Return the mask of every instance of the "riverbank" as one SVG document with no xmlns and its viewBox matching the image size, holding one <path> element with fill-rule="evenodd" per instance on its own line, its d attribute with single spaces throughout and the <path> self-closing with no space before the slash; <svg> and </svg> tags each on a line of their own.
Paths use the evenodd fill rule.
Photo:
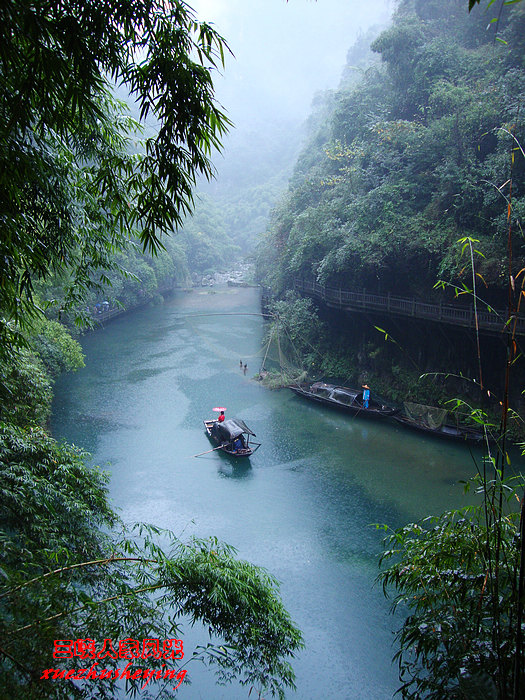
<svg viewBox="0 0 525 700">
<path fill-rule="evenodd" d="M 90 450 L 93 464 L 110 465 L 110 496 L 126 522 L 150 521 L 188 537 L 214 535 L 236 547 L 239 558 L 262 565 L 279 579 L 285 605 L 304 634 L 307 646 L 292 663 L 297 674 L 297 691 L 285 694 L 289 700 L 316 700 L 320 689 L 332 700 L 360 700 L 364 698 L 391 698 L 398 685 L 396 667 L 391 663 L 393 630 L 399 622 L 391 617 L 380 587 L 375 586 L 382 534 L 369 525 L 376 522 L 397 526 L 465 503 L 458 482 L 473 474 L 472 458 L 467 448 L 429 439 L 391 425 L 351 418 L 301 400 L 288 390 L 268 391 L 250 377 L 264 355 L 259 290 L 224 286 L 176 293 L 161 306 L 136 311 L 82 338 L 87 366 L 75 375 L 64 376 L 57 382 L 53 418 L 53 434 Z M 226 455 L 210 454 L 195 459 L 193 455 L 210 447 L 202 422 L 219 405 L 227 406 L 226 416 L 243 418 L 263 444 L 246 465 L 232 464 Z M 180 699 L 246 700 L 247 689 L 236 684 L 218 688 L 212 670 L 193 662 L 188 670 L 193 685 L 179 688 Z M 195 644 L 202 643 L 202 628 L 185 626 L 180 630 L 189 659 Z M 239 368 L 240 359 L 249 366 L 246 376 Z"/>
<path fill-rule="evenodd" d="M 284 355 L 287 377 L 307 374 L 311 380 L 358 387 L 368 383 L 374 392 L 397 404 L 407 401 L 459 411 L 461 422 L 467 422 L 471 412 L 481 410 L 487 414 L 489 423 L 499 425 L 505 385 L 505 338 L 495 335 L 480 335 L 480 358 L 478 362 L 475 331 L 459 327 L 451 332 L 428 320 L 390 316 L 387 312 L 370 309 L 363 311 L 334 308 L 317 299 L 310 299 L 291 292 L 285 300 L 273 301 L 263 289 L 262 298 L 263 310 L 276 313 L 273 359 L 277 367 L 282 367 Z M 514 381 L 510 385 L 510 404 L 514 412 L 509 415 L 508 434 L 517 443 L 525 438 L 524 426 L 519 416 L 525 414 L 525 405 L 521 391 L 524 378 L 522 368 L 513 368 Z M 270 374 L 273 386 L 279 385 L 279 379 Z M 480 366 L 483 379 L 483 391 L 479 379 Z M 305 314 L 309 315 L 310 323 L 304 324 Z"/>
</svg>

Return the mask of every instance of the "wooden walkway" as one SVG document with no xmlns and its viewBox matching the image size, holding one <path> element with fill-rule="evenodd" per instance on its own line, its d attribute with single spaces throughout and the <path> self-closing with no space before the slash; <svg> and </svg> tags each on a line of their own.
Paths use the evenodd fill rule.
<svg viewBox="0 0 525 700">
<path fill-rule="evenodd" d="M 102 325 L 107 321 L 115 317 L 123 314 L 127 312 L 128 310 L 124 308 L 114 308 L 107 311 L 96 312 L 92 312 L 91 317 L 97 324 Z"/>
<path fill-rule="evenodd" d="M 470 329 L 475 329 L 475 318 L 473 306 L 466 307 L 422 302 L 412 299 L 399 297 L 388 294 L 384 295 L 371 294 L 365 290 L 360 291 L 322 285 L 315 281 L 296 277 L 294 281 L 294 289 L 299 292 L 322 300 L 327 306 L 341 310 L 379 312 L 406 317 L 410 317 L 463 327 Z M 499 310 L 487 311 L 485 307 L 480 311 L 478 306 L 478 325 L 480 332 L 496 334 L 502 334 L 506 328 L 506 312 Z M 525 336 L 525 317 L 518 317 L 516 325 L 516 335 Z"/>
</svg>

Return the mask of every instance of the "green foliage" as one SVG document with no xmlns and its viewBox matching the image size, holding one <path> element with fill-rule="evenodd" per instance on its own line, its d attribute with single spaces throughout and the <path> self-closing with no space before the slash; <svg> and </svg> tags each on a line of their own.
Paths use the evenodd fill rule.
<svg viewBox="0 0 525 700">
<path fill-rule="evenodd" d="M 33 322 L 31 344 L 33 348 L 43 363 L 49 375 L 53 378 L 64 372 L 76 370 L 84 366 L 83 352 L 80 345 L 68 332 L 63 325 L 58 322 L 41 317 L 37 317 Z"/>
<path fill-rule="evenodd" d="M 274 301 L 269 305 L 268 310 L 273 317 L 267 329 L 265 343 L 275 342 L 280 368 L 285 368 L 287 364 L 292 368 L 300 370 L 306 368 L 308 372 L 312 372 L 319 367 L 321 357 L 319 339 L 323 336 L 324 328 L 323 324 L 319 319 L 312 301 L 306 298 L 302 298 L 292 292 L 288 292 L 285 299 Z"/>
<path fill-rule="evenodd" d="M 212 654 L 211 660 L 219 664 L 219 678 L 222 683 L 239 677 L 242 684 L 266 690 L 273 696 L 284 698 L 283 686 L 294 688 L 294 674 L 286 658 L 302 646 L 301 635 L 292 623 L 277 594 L 278 589 L 277 580 L 260 568 L 235 558 L 233 549 L 218 542 L 213 538 L 208 541 L 193 541 L 187 546 L 179 546 L 178 561 L 173 565 L 168 561 L 160 575 L 171 589 L 165 594 L 164 603 L 177 608 L 194 621 L 201 621 L 224 641 L 226 652 L 222 657 Z"/>
<path fill-rule="evenodd" d="M 224 157 L 214 160 L 219 176 L 208 183 L 199 181 L 195 199 L 195 218 L 200 220 L 196 230 L 214 235 L 217 261 L 224 265 L 225 248 L 233 241 L 239 246 L 244 256 L 252 254 L 258 239 L 265 229 L 270 212 L 278 199 L 286 189 L 288 181 L 299 147 L 302 131 L 297 124 L 279 120 L 269 122 L 265 120 L 256 124 L 250 123 L 248 132 L 240 128 L 232 131 L 225 141 Z M 186 221 L 192 229 L 191 221 Z"/>
<path fill-rule="evenodd" d="M 61 550 L 80 561 L 92 555 L 102 555 L 102 549 L 96 549 L 104 542 L 96 527 L 115 524 L 116 520 L 107 502 L 105 487 L 106 477 L 102 478 L 98 470 L 86 468 L 83 464 L 84 453 L 76 448 L 59 445 L 39 427 L 16 428 L 3 423 L 1 427 L 0 455 L 2 470 L 2 526 L 7 539 L 5 564 L 23 578 L 36 575 L 45 561 L 51 562 Z M 32 552 L 32 557 L 23 556 L 28 549 Z"/>
<path fill-rule="evenodd" d="M 326 353 L 323 358 L 321 364 L 321 371 L 323 376 L 328 377 L 340 378 L 351 385 L 358 382 L 358 367 L 355 358 L 351 357 L 340 350 L 333 353 Z"/>
<path fill-rule="evenodd" d="M 525 91 L 525 70 L 521 45 L 525 17 L 524 6 L 509 7 L 499 21 L 499 37 L 509 37 L 509 46 L 495 44 L 482 12 L 466 13 L 463 0 L 434 0 L 411 2 L 400 2 L 392 25 L 373 42 L 372 48 L 381 55 L 382 66 L 372 65 L 357 84 L 344 82 L 326 105 L 325 118 L 299 158 L 288 194 L 274 214 L 272 225 L 258 253 L 259 277 L 279 295 L 292 286 L 292 275 L 313 275 L 322 283 L 416 296 L 430 297 L 438 275 L 456 283 L 461 280 L 463 265 L 458 264 L 453 245 L 462 235 L 477 239 L 487 258 L 480 271 L 488 284 L 501 289 L 505 281 L 501 273 L 506 254 L 506 206 L 500 186 L 509 176 L 509 152 L 525 135 L 525 117 L 520 109 Z M 514 157 L 512 226 L 518 231 L 525 189 L 525 157 L 517 150 Z M 513 262 L 516 272 L 525 265 L 525 244 L 521 236 L 514 241 Z"/>
<path fill-rule="evenodd" d="M 20 427 L 28 425 L 44 425 L 50 415 L 52 398 L 52 381 L 62 372 L 75 370 L 84 366 L 82 350 L 79 344 L 60 323 L 40 317 L 35 317 L 30 336 L 26 338 L 26 347 L 22 349 L 14 349 L 11 353 L 0 356 L 0 421 L 6 421 Z"/>
<path fill-rule="evenodd" d="M 45 424 L 50 414 L 52 398 L 51 379 L 45 369 L 41 360 L 27 349 L 20 349 L 6 357 L 2 357 L 0 364 L 0 421 L 7 421 L 17 426 L 23 426 L 35 424 L 40 425 Z"/>
<path fill-rule="evenodd" d="M 39 680 L 43 668 L 63 668 L 65 662 L 52 659 L 53 640 L 91 637 L 101 643 L 103 639 L 184 637 L 178 621 L 180 617 L 204 624 L 210 633 L 221 640 L 197 651 L 197 656 L 217 665 L 219 679 L 224 682 L 237 678 L 243 683 L 283 699 L 285 687 L 293 687 L 294 676 L 288 660 L 302 646 L 301 637 L 279 599 L 277 582 L 263 570 L 236 558 L 232 549 L 214 539 L 182 542 L 169 532 L 142 525 L 127 531 L 108 505 L 105 474 L 84 465 L 86 455 L 78 449 L 57 443 L 38 428 L 17 428 L 0 423 L 0 515 L 1 537 L 0 634 L 3 654 L 0 669 L 2 692 L 10 698 L 73 697 L 74 689 L 66 682 L 53 683 Z M 114 698 L 115 680 L 99 679 L 86 686 L 83 697 Z M 171 690 L 152 684 L 144 697 L 170 697 Z M 104 668 L 126 665 L 106 658 Z M 147 661 L 148 668 L 160 668 L 160 662 L 152 658 Z M 130 687 L 136 691 L 143 681 L 133 681 Z M 79 666 L 73 659 L 68 667 Z M 80 666 L 92 665 L 84 660 Z"/>
<path fill-rule="evenodd" d="M 386 593 L 394 589 L 393 609 L 408 610 L 408 615 L 397 635 L 399 650 L 396 654 L 402 685 L 399 691 L 404 698 L 497 698 L 512 697 L 515 664 L 517 612 L 520 605 L 518 591 L 520 517 L 516 509 L 516 500 L 520 500 L 524 484 L 516 479 L 502 483 L 496 470 L 494 481 L 477 478 L 467 483 L 467 487 L 478 487 L 484 500 L 480 505 L 467 507 L 400 528 L 386 537 L 382 562 L 389 565 L 378 576 Z M 504 496 L 505 509 L 498 505 L 500 492 Z"/>
<path fill-rule="evenodd" d="M 259 378 L 265 388 L 272 390 L 279 389 L 305 381 L 307 376 L 305 372 L 301 372 L 298 368 L 289 369 L 276 371 L 278 370 L 263 371 Z"/>
<path fill-rule="evenodd" d="M 7 1 L 0 6 L 0 72 L 3 77 L 0 89 L 0 157 L 1 169 L 0 305 L 3 337 L 17 338 L 17 322 L 25 323 L 34 312 L 32 293 L 34 280 L 47 279 L 60 270 L 68 275 L 71 283 L 64 301 L 67 306 L 80 302 L 85 291 L 97 284 L 92 271 L 115 269 L 114 252 L 123 247 L 134 231 L 139 234 L 143 248 L 155 252 L 160 249 L 160 235 L 180 225 L 192 206 L 192 188 L 198 175 L 212 176 L 210 156 L 230 122 L 214 102 L 211 70 L 224 62 L 225 41 L 207 24 L 196 21 L 190 6 L 178 1 L 142 0 L 132 3 L 103 3 L 93 0 L 80 4 L 64 0 L 54 4 Z M 127 89 L 137 104 L 141 119 L 155 118 L 159 130 L 139 144 L 133 142 L 138 127 L 110 95 L 110 81 Z"/>
<path fill-rule="evenodd" d="M 160 298 L 160 295 L 176 287 L 190 284 L 190 279 L 186 251 L 179 235 L 177 238 L 167 238 L 164 248 L 154 255 L 142 251 L 141 247 L 131 241 L 122 249 L 115 253 L 112 258 L 116 268 L 110 271 L 97 271 L 101 283 L 83 294 L 74 307 L 61 316 L 71 325 L 81 317 L 87 308 L 92 309 L 95 304 L 103 300 L 110 300 L 112 304 L 129 310 Z M 45 298 L 48 305 L 47 314 L 52 314 L 58 305 L 64 306 L 65 285 L 42 283 L 38 287 L 40 295 Z"/>
<path fill-rule="evenodd" d="M 179 237 L 181 245 L 184 249 L 188 267 L 193 272 L 202 273 L 208 270 L 229 269 L 240 257 L 241 249 L 233 240 L 225 226 L 224 217 L 221 211 L 216 207 L 211 199 L 205 196 L 200 196 L 196 208 L 195 215 L 185 221 L 182 231 Z"/>
</svg>

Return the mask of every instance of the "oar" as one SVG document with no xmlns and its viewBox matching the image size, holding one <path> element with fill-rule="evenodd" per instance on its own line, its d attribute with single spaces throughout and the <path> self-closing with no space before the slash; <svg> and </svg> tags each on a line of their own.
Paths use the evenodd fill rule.
<svg viewBox="0 0 525 700">
<path fill-rule="evenodd" d="M 203 456 L 201 455 L 207 454 L 219 449 L 223 449 L 225 446 L 223 445 L 221 445 L 217 447 L 207 451 L 194 455 L 192 456 L 194 457 Z"/>
</svg>

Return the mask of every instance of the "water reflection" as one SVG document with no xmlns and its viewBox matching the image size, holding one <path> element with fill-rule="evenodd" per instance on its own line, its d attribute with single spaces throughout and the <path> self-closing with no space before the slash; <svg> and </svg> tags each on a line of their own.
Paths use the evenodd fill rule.
<svg viewBox="0 0 525 700">
<path fill-rule="evenodd" d="M 228 463 L 230 464 L 222 463 L 218 468 L 220 475 L 226 478 L 237 479 L 241 480 L 254 478 L 254 474 L 248 458 L 241 463 L 237 464 Z"/>
</svg>

